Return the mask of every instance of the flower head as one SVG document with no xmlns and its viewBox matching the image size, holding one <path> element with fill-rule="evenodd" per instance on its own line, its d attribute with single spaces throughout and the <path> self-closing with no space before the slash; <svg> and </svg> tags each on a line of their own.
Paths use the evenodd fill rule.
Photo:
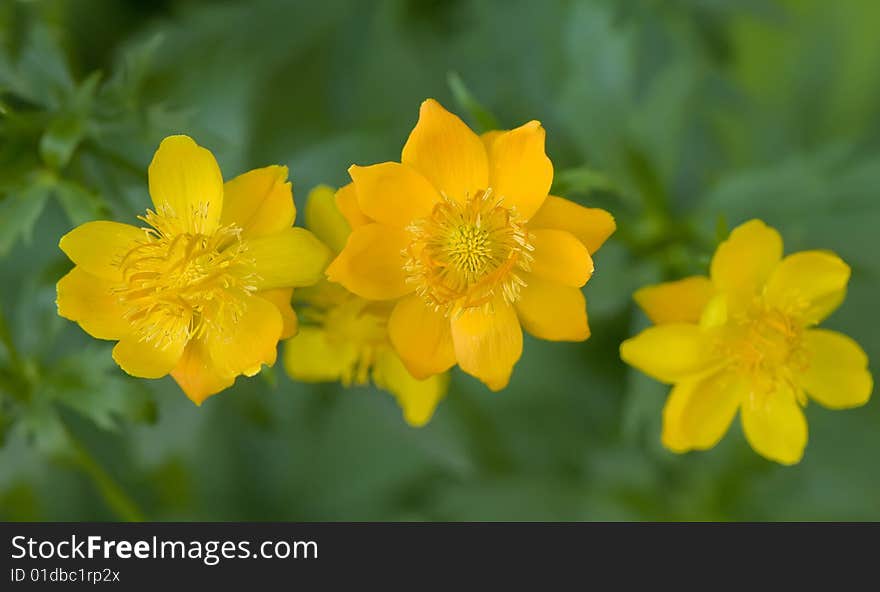
<svg viewBox="0 0 880 592">
<path fill-rule="evenodd" d="M 554 169 L 544 150 L 545 131 L 536 120 L 509 131 L 493 131 L 478 137 L 461 120 L 430 99 L 422 103 L 419 120 L 403 148 L 401 161 L 349 168 L 353 183 L 339 191 L 339 206 L 354 229 L 344 248 L 326 271 L 329 278 L 365 299 L 395 301 L 388 324 L 391 342 L 412 375 L 421 378 L 442 372 L 456 364 L 495 390 L 505 387 L 522 350 L 522 327 L 539 338 L 577 342 L 589 337 L 585 301 L 580 289 L 593 273 L 592 255 L 615 229 L 613 218 L 603 210 L 587 208 L 549 194 Z"/>
<path fill-rule="evenodd" d="M 349 292 L 340 285 L 325 280 L 315 286 L 296 291 L 295 298 L 302 322 L 298 334 L 286 342 L 283 357 L 286 370 L 293 378 L 309 382 L 341 381 L 345 386 L 366 384 L 371 378 L 376 385 L 392 393 L 403 410 L 405 421 L 414 426 L 421 426 L 429 421 L 440 399 L 445 396 L 448 374 L 433 375 L 423 380 L 415 379 L 406 369 L 389 342 L 387 326 L 392 307 L 388 302 L 367 300 Z M 336 252 L 342 249 L 351 231 L 349 224 L 337 208 L 332 188 L 321 186 L 310 192 L 306 209 L 306 225 Z"/>
<path fill-rule="evenodd" d="M 170 373 L 189 397 L 197 404 L 231 385 L 239 374 L 256 375 L 263 364 L 274 364 L 278 339 L 295 334 L 297 321 L 289 302 L 293 287 L 310 285 L 319 280 L 330 251 L 307 230 L 292 227 L 296 213 L 286 167 L 274 166 L 253 170 L 224 184 L 214 156 L 187 136 L 171 136 L 162 141 L 149 168 L 149 188 L 154 208 L 141 217 L 142 227 L 107 221 L 88 222 L 61 237 L 60 247 L 77 266 L 57 283 L 58 314 L 76 322 L 93 337 L 118 341 L 112 356 L 122 369 L 135 377 L 158 378 Z"/>
<path fill-rule="evenodd" d="M 729 238 L 719 246 L 712 261 L 709 277 L 699 276 L 640 289 L 634 297 L 655 325 L 621 344 L 622 359 L 658 380 L 674 385 L 663 412 L 663 445 L 676 452 L 711 448 L 721 439 L 739 410 L 745 436 L 755 451 L 767 458 L 785 464 L 799 463 L 807 442 L 807 424 L 802 409 L 808 397 L 833 410 L 866 404 L 874 384 L 867 366 L 867 356 L 855 341 L 840 333 L 815 327 L 843 302 L 851 269 L 835 254 L 824 251 L 805 251 L 782 257 L 782 240 L 777 231 L 754 219 L 734 229 Z"/>
</svg>

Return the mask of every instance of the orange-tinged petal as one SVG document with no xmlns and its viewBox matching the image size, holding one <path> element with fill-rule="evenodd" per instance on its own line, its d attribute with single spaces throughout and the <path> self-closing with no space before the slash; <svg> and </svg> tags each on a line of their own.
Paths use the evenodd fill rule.
<svg viewBox="0 0 880 592">
<path fill-rule="evenodd" d="M 296 334 L 298 327 L 298 319 L 291 303 L 293 292 L 293 288 L 278 288 L 280 289 L 264 290 L 257 293 L 258 296 L 272 303 L 277 307 L 282 319 L 282 328 L 281 339 L 286 339 Z"/>
<path fill-rule="evenodd" d="M 118 284 L 90 274 L 79 267 L 75 267 L 57 283 L 57 297 L 58 315 L 76 322 L 91 336 L 99 339 L 118 340 L 130 332 L 131 328 L 130 324 L 124 317 L 126 310 L 119 302 L 118 298 L 113 292 L 113 288 Z"/>
<path fill-rule="evenodd" d="M 537 338 L 555 341 L 584 341 L 590 336 L 585 299 L 580 289 L 540 278 L 526 273 L 524 279 L 528 285 L 523 289 L 515 305 L 522 327 Z"/>
<path fill-rule="evenodd" d="M 670 323 L 698 323 L 706 307 L 714 293 L 714 287 L 708 277 L 702 276 L 694 276 L 683 279 L 644 287 L 636 291 L 634 295 L 635 301 L 653 323 L 657 324 Z"/>
<path fill-rule="evenodd" d="M 324 329 L 311 326 L 307 326 L 302 328 L 296 336 L 286 341 L 284 347 L 283 359 L 286 372 L 294 379 L 309 382 L 327 382 L 339 380 L 356 363 L 358 352 L 351 342 L 335 343 L 330 342 Z"/>
<path fill-rule="evenodd" d="M 550 195 L 546 199 L 540 208 L 530 220 L 528 225 L 530 229 L 551 228 L 568 231 L 581 241 L 591 254 L 597 251 L 616 229 L 616 224 L 611 214 L 604 210 L 597 208 L 588 208 L 566 199 Z"/>
<path fill-rule="evenodd" d="M 81 225 L 61 237 L 59 247 L 73 262 L 89 273 L 105 279 L 119 281 L 121 277 L 120 264 L 127 253 L 140 241 L 145 241 L 144 230 L 130 225 L 107 221 L 93 221 Z"/>
<path fill-rule="evenodd" d="M 288 180 L 288 167 L 273 165 L 244 173 L 225 183 L 223 208 L 220 220 L 221 225 L 234 224 L 243 229 L 242 236 L 247 237 L 265 236 L 281 231 L 293 225 L 296 213 L 291 184 Z"/>
<path fill-rule="evenodd" d="M 350 183 L 337 190 L 335 197 L 336 205 L 347 221 L 352 229 L 375 221 L 369 218 L 361 211 L 357 195 L 357 191 L 354 183 Z"/>
<path fill-rule="evenodd" d="M 711 262 L 710 276 L 716 288 L 720 291 L 729 294 L 728 305 L 735 310 L 748 306 L 753 298 L 761 291 L 772 273 L 781 260 L 783 248 L 782 240 L 778 232 L 757 219 L 745 223 L 734 229 L 727 240 L 720 244 Z"/>
<path fill-rule="evenodd" d="M 693 377 L 717 364 L 719 360 L 713 352 L 711 337 L 698 326 L 692 324 L 672 323 L 647 328 L 638 335 L 623 342 L 619 348 L 622 360 L 661 382 L 672 383 Z"/>
<path fill-rule="evenodd" d="M 113 349 L 112 356 L 118 365 L 127 373 L 133 376 L 143 378 L 160 378 L 170 373 L 175 367 L 181 358 L 187 341 L 183 337 L 169 342 L 163 347 L 157 347 L 151 342 L 142 341 L 133 335 L 128 335 L 120 340 Z"/>
<path fill-rule="evenodd" d="M 491 140 L 488 146 L 489 172 L 489 184 L 497 196 L 502 197 L 506 206 L 515 208 L 526 221 L 536 213 L 547 197 L 553 178 L 553 166 L 544 149 L 545 141 L 545 131 L 539 122 L 532 121 L 514 129 L 503 133 Z"/>
<path fill-rule="evenodd" d="M 354 182 L 359 206 L 364 214 L 377 222 L 404 229 L 415 219 L 428 216 L 440 198 L 438 192 L 423 176 L 407 165 L 391 162 L 362 167 L 354 165 L 349 168 L 349 173 Z"/>
<path fill-rule="evenodd" d="M 208 352 L 220 374 L 235 376 L 241 374 L 252 376 L 258 373 L 263 365 L 273 365 L 276 359 L 278 342 L 282 332 L 283 322 L 277 307 L 259 296 L 254 295 L 244 298 L 244 312 L 236 321 L 221 326 L 208 333 L 205 337 Z"/>
<path fill-rule="evenodd" d="M 795 393 L 780 380 L 777 391 L 766 393 L 751 393 L 746 399 L 741 409 L 741 421 L 746 438 L 754 450 L 766 458 L 788 466 L 800 462 L 807 443 L 808 433 L 806 418 L 797 402 Z"/>
<path fill-rule="evenodd" d="M 765 291 L 765 296 L 767 303 L 791 315 L 799 317 L 808 323 L 818 323 L 830 314 L 843 301 L 850 274 L 850 267 L 834 253 L 819 251 L 806 251 L 793 254 L 784 258 L 774 271 L 767 284 Z"/>
<path fill-rule="evenodd" d="M 846 335 L 832 331 L 819 329 L 805 331 L 804 340 L 804 347 L 809 358 L 807 367 L 800 376 L 801 385 L 811 397 L 824 406 L 833 409 L 851 408 L 865 404 L 870 397 L 873 387 L 873 378 L 868 369 L 868 357 L 858 344 Z"/>
<path fill-rule="evenodd" d="M 257 277 L 256 286 L 261 289 L 296 287 L 313 285 L 322 278 L 323 272 L 331 256 L 330 250 L 310 232 L 302 228 L 295 227 L 273 234 L 247 240 L 247 255 L 254 260 Z"/>
<path fill-rule="evenodd" d="M 460 119 L 446 110 L 436 100 L 428 99 L 422 103 L 418 122 L 403 148 L 401 162 L 417 170 L 441 193 L 452 199 L 461 201 L 488 187 L 489 175 L 486 151 L 480 138 Z"/>
<path fill-rule="evenodd" d="M 171 375 L 190 400 L 200 406 L 207 398 L 224 390 L 234 384 L 236 376 L 221 373 L 211 358 L 206 345 L 202 339 L 194 339 L 189 342 L 175 368 L 171 371 Z"/>
<path fill-rule="evenodd" d="M 411 241 L 406 231 L 376 223 L 355 228 L 342 251 L 326 270 L 328 279 L 341 284 L 350 291 L 364 298 L 379 300 L 398 298 L 412 291 L 412 287 L 407 284 L 402 251 Z"/>
<path fill-rule="evenodd" d="M 397 302 L 390 316 L 388 323 L 389 338 L 396 351 L 412 375 L 418 379 L 423 379 L 429 376 L 446 371 L 454 365 L 456 360 L 453 345 L 449 319 L 442 314 L 429 309 L 418 295 L 411 295 Z"/>
<path fill-rule="evenodd" d="M 408 371 L 398 356 L 389 349 L 381 351 L 377 356 L 372 375 L 375 384 L 393 394 L 402 410 L 406 422 L 413 427 L 421 427 L 429 422 L 439 402 L 446 393 L 449 377 L 446 373 L 434 375 L 422 380 L 414 378 Z"/>
<path fill-rule="evenodd" d="M 344 247 L 348 237 L 351 232 L 351 227 L 337 206 L 333 189 L 325 185 L 318 185 L 308 195 L 305 213 L 305 225 L 311 231 L 335 253 L 339 253 Z"/>
<path fill-rule="evenodd" d="M 149 192 L 158 213 L 177 216 L 191 232 L 209 235 L 217 228 L 223 208 L 224 187 L 221 172 L 211 151 L 197 145 L 190 137 L 183 135 L 165 137 L 158 148 L 148 169 Z"/>
<path fill-rule="evenodd" d="M 594 270 L 593 262 L 585 246 L 567 231 L 551 229 L 538 229 L 532 231 L 531 242 L 534 248 L 532 254 L 534 259 L 531 265 L 532 273 L 545 279 L 574 287 L 581 287 L 588 281 Z"/>
<path fill-rule="evenodd" d="M 484 307 L 468 309 L 452 320 L 451 328 L 456 357 L 460 367 L 466 372 L 480 379 L 493 391 L 502 390 L 508 383 L 514 366 L 522 354 L 522 330 L 514 308 L 498 298 L 489 309 Z"/>
<path fill-rule="evenodd" d="M 722 370 L 708 375 L 682 381 L 674 386 L 666 403 L 663 412 L 662 443 L 671 450 L 679 453 L 691 450 L 704 450 L 714 447 L 726 433 L 738 410 L 748 393 L 748 383 L 735 373 Z"/>
</svg>

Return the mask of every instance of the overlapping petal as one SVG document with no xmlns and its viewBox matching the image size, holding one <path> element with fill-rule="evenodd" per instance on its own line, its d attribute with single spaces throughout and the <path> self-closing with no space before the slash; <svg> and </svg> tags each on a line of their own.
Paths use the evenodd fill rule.
<svg viewBox="0 0 880 592">
<path fill-rule="evenodd" d="M 566 199 L 557 196 L 549 195 L 538 210 L 530 220 L 528 225 L 530 229 L 536 229 L 547 228 L 564 230 L 571 233 L 586 246 L 590 254 L 594 254 L 616 229 L 616 224 L 611 214 L 604 210 L 597 208 L 588 208 Z"/>
<path fill-rule="evenodd" d="M 125 317 L 126 310 L 119 301 L 114 289 L 118 284 L 88 273 L 80 267 L 75 267 L 57 283 L 57 297 L 58 315 L 76 322 L 90 335 L 99 339 L 118 340 L 124 336 L 132 329 Z"/>
<path fill-rule="evenodd" d="M 804 251 L 787 256 L 778 265 L 769 279 L 765 291 L 765 298 L 768 304 L 797 317 L 808 323 L 818 323 L 830 314 L 843 301 L 850 274 L 850 267 L 834 253 L 819 251 Z"/>
<path fill-rule="evenodd" d="M 532 231 L 533 259 L 531 270 L 534 275 L 572 287 L 581 287 L 588 281 L 594 270 L 593 261 L 585 246 L 570 233 L 566 231 L 554 229 L 538 229 Z"/>
<path fill-rule="evenodd" d="M 585 299 L 580 289 L 527 274 L 524 278 L 527 285 L 523 288 L 519 299 L 515 305 L 522 327 L 537 338 L 555 341 L 584 341 L 590 336 Z"/>
<path fill-rule="evenodd" d="M 761 291 L 782 257 L 783 244 L 779 233 L 759 220 L 751 220 L 734 229 L 727 240 L 720 244 L 711 262 L 710 277 L 718 290 L 729 294 L 728 304 L 735 309 L 741 309 L 749 305 L 754 297 Z"/>
<path fill-rule="evenodd" d="M 397 303 L 391 314 L 388 324 L 389 338 L 396 351 L 411 374 L 419 380 L 445 371 L 452 367 L 456 361 L 449 320 L 446 316 L 427 307 L 422 299 L 416 295 L 410 295 Z"/>
<path fill-rule="evenodd" d="M 108 221 L 93 221 L 80 225 L 63 236 L 59 242 L 59 247 L 72 261 L 90 274 L 112 281 L 119 281 L 121 277 L 121 265 L 127 253 L 140 242 L 145 240 L 144 230 L 130 225 Z"/>
<path fill-rule="evenodd" d="M 399 228 L 405 228 L 415 219 L 428 216 L 435 205 L 441 198 L 437 190 L 423 176 L 407 165 L 393 162 L 387 162 L 369 166 L 353 166 L 348 169 L 355 185 L 358 202 L 361 211 L 368 217 L 380 223 Z"/>
<path fill-rule="evenodd" d="M 752 392 L 746 398 L 741 410 L 741 417 L 744 434 L 754 450 L 766 458 L 787 465 L 797 464 L 801 459 L 808 440 L 808 431 L 806 419 L 796 399 L 796 394 L 781 380 L 777 385 L 777 390 L 770 392 Z"/>
<path fill-rule="evenodd" d="M 718 364 L 720 360 L 714 349 L 710 334 L 693 324 L 671 323 L 647 328 L 638 335 L 623 342 L 620 348 L 621 357 L 624 361 L 661 382 L 672 383 L 694 377 Z"/>
<path fill-rule="evenodd" d="M 350 291 L 364 298 L 379 300 L 398 298 L 412 291 L 412 287 L 406 283 L 406 274 L 403 267 L 404 261 L 402 251 L 410 244 L 410 238 L 404 230 L 375 223 L 371 223 L 354 229 L 347 242 L 346 246 L 326 270 L 327 277 L 332 281 L 340 283 Z"/>
<path fill-rule="evenodd" d="M 287 288 L 312 285 L 320 279 L 331 256 L 329 249 L 310 232 L 302 228 L 292 227 L 276 233 L 247 240 L 247 254 L 254 262 L 257 279 L 256 284 L 259 289 Z"/>
<path fill-rule="evenodd" d="M 170 374 L 191 401 L 200 406 L 207 398 L 222 391 L 234 384 L 236 376 L 225 373 L 215 364 L 211 358 L 207 345 L 203 339 L 194 339 L 187 344 L 182 356 Z"/>
<path fill-rule="evenodd" d="M 709 449 L 716 445 L 726 433 L 738 410 L 748 393 L 748 382 L 734 372 L 722 370 L 682 381 L 674 386 L 666 403 L 663 412 L 662 442 L 666 447 L 675 452 Z"/>
<path fill-rule="evenodd" d="M 392 350 L 381 350 L 377 357 L 373 372 L 373 379 L 376 385 L 392 393 L 403 411 L 405 422 L 414 427 L 419 427 L 428 423 L 432 417 L 438 404 L 445 394 L 449 379 L 448 374 L 437 374 L 421 380 L 414 378 L 397 355 Z"/>
<path fill-rule="evenodd" d="M 221 172 L 212 152 L 198 145 L 189 136 L 177 135 L 165 138 L 161 143 L 148 169 L 149 191 L 157 212 L 177 217 L 189 232 L 206 235 L 210 234 L 217 228 L 224 205 L 223 201 L 224 191 Z"/>
<path fill-rule="evenodd" d="M 489 170 L 486 151 L 480 138 L 456 116 L 445 109 L 435 100 L 429 99 L 422 103 L 418 121 L 402 150 L 401 162 L 412 167 L 428 180 L 438 191 L 451 199 L 463 200 L 488 186 Z"/>
<path fill-rule="evenodd" d="M 873 387 L 873 378 L 868 369 L 868 357 L 856 342 L 847 336 L 833 331 L 821 329 L 807 330 L 804 336 L 804 347 L 807 357 L 806 368 L 800 376 L 801 384 L 810 396 L 824 406 L 833 409 L 841 409 L 863 405 L 869 400 Z"/>
<path fill-rule="evenodd" d="M 309 194 L 307 201 L 305 213 L 305 225 L 316 237 L 327 245 L 333 252 L 338 254 L 344 247 L 351 230 L 350 225 L 337 206 L 333 189 L 323 184 L 314 188 Z"/>
<path fill-rule="evenodd" d="M 545 131 L 539 122 L 531 121 L 515 129 L 487 138 L 487 149 L 489 165 L 489 185 L 507 207 L 515 207 L 518 213 L 527 220 L 537 212 L 547 197 L 553 178 L 553 166 L 544 149 L 545 141 Z"/>
<path fill-rule="evenodd" d="M 514 308 L 498 299 L 488 308 L 475 308 L 466 310 L 454 317 L 451 323 L 452 338 L 457 361 L 462 370 L 480 379 L 493 391 L 498 391 L 507 386 L 514 366 L 522 354 L 522 330 Z"/>
<path fill-rule="evenodd" d="M 643 287 L 635 292 L 634 299 L 654 324 L 672 323 L 698 323 L 706 307 L 714 293 L 714 287 L 708 277 L 702 276 L 693 276 L 680 280 Z"/>
<path fill-rule="evenodd" d="M 249 171 L 227 182 L 224 186 L 224 198 L 220 224 L 225 225 L 233 224 L 242 229 L 242 237 L 254 237 L 268 235 L 279 232 L 293 225 L 296 214 L 291 184 L 288 180 L 288 170 L 286 166 L 275 165 Z"/>
</svg>

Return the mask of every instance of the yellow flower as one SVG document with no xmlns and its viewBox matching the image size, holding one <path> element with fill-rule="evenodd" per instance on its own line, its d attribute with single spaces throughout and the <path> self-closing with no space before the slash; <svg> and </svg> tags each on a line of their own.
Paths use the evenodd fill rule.
<svg viewBox="0 0 880 592">
<path fill-rule="evenodd" d="M 387 325 L 392 306 L 386 302 L 369 301 L 351 293 L 338 284 L 322 281 L 316 286 L 297 291 L 295 296 L 303 323 L 298 334 L 286 342 L 283 357 L 285 368 L 292 378 L 309 382 L 342 381 L 344 385 L 365 384 L 371 375 L 374 383 L 394 395 L 403 411 L 405 420 L 412 426 L 422 426 L 430 420 L 439 401 L 445 395 L 449 374 L 438 374 L 419 381 L 408 372 L 388 341 Z M 306 226 L 337 253 L 343 248 L 352 229 L 335 204 L 333 189 L 321 185 L 310 193 L 306 209 Z"/>
<path fill-rule="evenodd" d="M 621 344 L 621 358 L 661 382 L 674 384 L 663 413 L 662 442 L 674 452 L 712 448 L 723 436 L 739 409 L 744 434 L 754 450 L 767 458 L 785 464 L 799 463 L 807 442 L 807 422 L 801 409 L 810 397 L 827 408 L 840 409 L 864 405 L 872 392 L 873 380 L 867 368 L 867 356 L 855 341 L 837 332 L 814 328 L 843 302 L 851 269 L 835 254 L 824 251 L 805 251 L 782 257 L 783 247 L 779 233 L 756 219 L 737 227 L 718 248 L 711 263 L 710 277 L 698 276 L 644 288 L 635 293 L 635 300 L 656 325 Z"/>
<path fill-rule="evenodd" d="M 328 249 L 307 230 L 292 227 L 295 211 L 286 167 L 274 166 L 253 170 L 224 184 L 214 156 L 187 136 L 171 136 L 162 141 L 149 167 L 149 188 L 154 208 L 139 218 L 147 225 L 143 228 L 105 220 L 85 223 L 62 237 L 59 246 L 76 265 L 57 285 L 58 314 L 76 322 L 89 334 L 99 339 L 118 340 L 112 357 L 123 370 L 136 377 L 159 378 L 170 373 L 191 400 L 198 404 L 231 385 L 239 374 L 254 376 L 264 364 L 274 364 L 278 339 L 295 334 L 297 321 L 290 304 L 292 288 L 317 283 L 330 256 Z"/>
<path fill-rule="evenodd" d="M 479 136 L 430 98 L 421 105 L 419 120 L 403 148 L 401 161 L 349 168 L 353 183 L 339 191 L 339 206 L 354 229 L 345 246 L 327 270 L 327 276 L 363 298 L 396 301 L 388 325 L 391 342 L 413 376 L 422 378 L 445 371 L 456 364 L 495 390 L 505 387 L 522 350 L 522 327 L 539 338 L 578 342 L 590 336 L 582 288 L 593 272 L 592 254 L 615 229 L 613 218 L 603 210 L 585 208 L 564 199 L 548 195 L 554 170 L 544 151 L 545 132 L 536 120 L 509 131 L 495 131 Z"/>
</svg>

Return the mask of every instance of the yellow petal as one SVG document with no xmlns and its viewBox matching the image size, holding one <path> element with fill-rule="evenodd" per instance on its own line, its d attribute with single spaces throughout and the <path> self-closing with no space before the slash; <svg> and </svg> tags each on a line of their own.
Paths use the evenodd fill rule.
<svg viewBox="0 0 880 592">
<path fill-rule="evenodd" d="M 118 340 L 127 334 L 131 329 L 130 323 L 124 319 L 126 310 L 119 302 L 117 297 L 112 291 L 117 284 L 90 274 L 76 266 L 57 283 L 57 297 L 58 315 L 76 322 L 91 336 L 99 339 Z"/>
<path fill-rule="evenodd" d="M 453 346 L 449 319 L 442 314 L 429 309 L 418 295 L 410 295 L 397 303 L 389 318 L 388 327 L 390 341 L 412 375 L 420 379 L 446 371 L 455 364 L 455 354 Z"/>
<path fill-rule="evenodd" d="M 818 323 L 830 314 L 843 300 L 850 275 L 850 267 L 835 254 L 821 251 L 806 251 L 789 255 L 782 260 L 768 281 L 765 292 L 765 297 L 768 303 L 787 313 L 798 316 L 808 323 Z"/>
<path fill-rule="evenodd" d="M 734 229 L 727 240 L 720 244 L 712 260 L 710 274 L 712 281 L 718 290 L 729 294 L 728 305 L 737 310 L 747 306 L 762 289 L 781 259 L 783 246 L 779 233 L 759 220 L 751 220 Z"/>
<path fill-rule="evenodd" d="M 123 338 L 117 343 L 112 352 L 112 357 L 123 370 L 132 376 L 144 378 L 160 378 L 170 373 L 180 360 L 187 342 L 183 338 L 172 341 L 162 348 L 157 348 L 150 342 L 141 341 L 135 336 L 130 335 Z"/>
<path fill-rule="evenodd" d="M 741 410 L 741 421 L 746 438 L 754 450 L 766 458 L 787 465 L 796 464 L 801 460 L 808 437 L 807 422 L 793 392 L 780 381 L 779 391 L 767 393 L 752 393 L 746 399 Z"/>
<path fill-rule="evenodd" d="M 145 241 L 144 230 L 130 225 L 107 221 L 93 221 L 81 225 L 60 238 L 59 247 L 73 262 L 89 273 L 110 280 L 121 280 L 120 264 L 127 253 L 140 241 Z"/>
<path fill-rule="evenodd" d="M 403 412 L 405 422 L 414 427 L 421 427 L 429 422 L 439 402 L 446 393 L 449 377 L 446 373 L 431 376 L 423 380 L 416 379 L 408 371 L 398 356 L 390 350 L 384 350 L 378 354 L 373 371 L 373 379 L 377 386 L 386 390 L 394 395 Z"/>
<path fill-rule="evenodd" d="M 354 165 L 349 168 L 349 173 L 356 187 L 358 203 L 362 212 L 375 221 L 395 227 L 405 228 L 415 219 L 428 216 L 436 203 L 441 199 L 437 191 L 423 176 L 407 165 L 391 162 L 362 167 Z"/>
<path fill-rule="evenodd" d="M 374 222 L 361 211 L 358 201 L 357 192 L 354 183 L 350 183 L 337 190 L 335 197 L 336 205 L 352 229 L 372 222 Z"/>
<path fill-rule="evenodd" d="M 200 406 L 207 398 L 220 392 L 233 385 L 235 380 L 235 375 L 223 374 L 212 361 L 206 345 L 201 338 L 189 341 L 180 360 L 170 374 L 191 401 Z"/>
<path fill-rule="evenodd" d="M 283 328 L 281 316 L 276 306 L 263 298 L 255 295 L 244 298 L 244 313 L 235 322 L 222 325 L 208 333 L 205 337 L 207 348 L 214 365 L 221 374 L 236 376 L 240 374 L 252 376 L 258 373 L 263 365 L 273 365 L 276 359 L 278 342 Z"/>
<path fill-rule="evenodd" d="M 721 439 L 727 431 L 747 393 L 747 383 L 733 372 L 720 371 L 696 378 L 683 381 L 674 386 L 663 410 L 662 443 L 671 450 L 679 453 L 691 450 L 704 450 L 714 447 Z"/>
<path fill-rule="evenodd" d="M 418 122 L 403 148 L 401 162 L 417 170 L 441 193 L 452 199 L 463 200 L 488 186 L 488 163 L 485 149 L 480 138 L 456 116 L 448 112 L 436 100 L 428 99 L 422 103 Z"/>
<path fill-rule="evenodd" d="M 551 229 L 532 230 L 533 260 L 531 267 L 532 273 L 545 279 L 574 287 L 581 287 L 588 281 L 594 270 L 593 262 L 585 246 L 567 231 Z"/>
<path fill-rule="evenodd" d="M 833 409 L 841 409 L 859 406 L 867 403 L 873 388 L 873 378 L 868 369 L 868 358 L 860 346 L 848 336 L 829 330 L 816 329 L 806 331 L 804 337 L 804 347 L 809 358 L 808 365 L 800 377 L 801 384 L 810 396 L 824 406 Z"/>
<path fill-rule="evenodd" d="M 515 207 L 521 216 L 527 220 L 536 213 L 547 197 L 553 178 L 553 165 L 545 153 L 545 131 L 539 122 L 531 121 L 515 129 L 503 133 L 491 140 L 488 149 L 489 171 L 489 183 L 496 195 L 502 197 L 506 206 Z"/>
<path fill-rule="evenodd" d="M 492 305 L 490 309 L 482 308 L 467 309 L 451 321 L 451 328 L 456 357 L 460 367 L 466 372 L 480 379 L 493 391 L 501 390 L 507 385 L 514 366 L 522 354 L 522 333 L 520 324 L 513 307 L 498 299 Z"/>
<path fill-rule="evenodd" d="M 327 382 L 339 380 L 346 371 L 354 365 L 357 356 L 357 352 L 350 342 L 332 344 L 327 338 L 326 332 L 321 328 L 309 326 L 303 326 L 295 337 L 286 341 L 284 347 L 283 359 L 286 372 L 294 379 L 309 382 Z"/>
<path fill-rule="evenodd" d="M 692 324 L 671 323 L 647 328 L 638 335 L 623 342 L 620 348 L 620 355 L 623 360 L 651 377 L 666 383 L 674 383 L 694 376 L 708 369 L 719 361 L 713 351 L 711 339 L 699 326 Z"/>
<path fill-rule="evenodd" d="M 351 227 L 337 206 L 333 189 L 325 185 L 318 185 L 308 195 L 305 213 L 305 225 L 311 231 L 335 253 L 339 253 L 344 246 L 351 231 Z"/>
<path fill-rule="evenodd" d="M 595 253 L 617 228 L 614 219 L 607 211 L 597 208 L 588 208 L 566 199 L 550 195 L 531 219 L 528 225 L 530 229 L 551 228 L 568 231 L 586 246 L 590 254 Z"/>
<path fill-rule="evenodd" d="M 281 289 L 264 290 L 257 293 L 258 296 L 272 303 L 277 307 L 282 319 L 282 328 L 281 339 L 286 339 L 296 334 L 298 327 L 298 318 L 291 304 L 293 292 L 293 288 L 279 288 Z"/>
<path fill-rule="evenodd" d="M 224 184 L 224 201 L 220 223 L 224 225 L 234 224 L 243 229 L 242 236 L 247 237 L 265 236 L 281 231 L 293 225 L 296 213 L 291 185 L 288 179 L 288 167 L 275 165 L 245 172 Z"/>
<path fill-rule="evenodd" d="M 380 300 L 397 298 L 412 291 L 412 287 L 407 284 L 402 251 L 411 241 L 406 231 L 375 223 L 355 228 L 350 236 L 344 249 L 330 265 L 326 272 L 328 279 L 341 284 L 350 291 L 364 298 Z"/>
<path fill-rule="evenodd" d="M 654 324 L 673 323 L 698 323 L 706 306 L 714 293 L 714 288 L 708 277 L 702 276 L 692 276 L 681 280 L 643 287 L 635 292 L 634 297 L 636 302 Z"/>
<path fill-rule="evenodd" d="M 192 139 L 184 135 L 166 137 L 158 148 L 148 169 L 149 191 L 157 212 L 176 216 L 182 220 L 189 232 L 209 235 L 217 228 L 223 208 L 223 182 L 221 172 L 211 151 L 197 145 Z"/>
<path fill-rule="evenodd" d="M 585 299 L 580 289 L 564 285 L 537 277 L 526 273 L 524 279 L 527 283 L 515 305 L 522 327 L 537 338 L 555 341 L 584 341 L 590 336 Z"/>
<path fill-rule="evenodd" d="M 315 283 L 321 279 L 324 270 L 331 256 L 329 249 L 310 232 L 302 228 L 288 228 L 281 232 L 252 239 L 247 242 L 247 255 L 255 261 L 255 268 L 258 279 L 256 283 L 258 288 L 265 289 L 307 286 Z"/>
<path fill-rule="evenodd" d="M 481 134 L 480 138 L 486 150 L 488 155 L 491 149 L 493 144 L 498 138 L 510 130 L 491 130 Z"/>
</svg>

